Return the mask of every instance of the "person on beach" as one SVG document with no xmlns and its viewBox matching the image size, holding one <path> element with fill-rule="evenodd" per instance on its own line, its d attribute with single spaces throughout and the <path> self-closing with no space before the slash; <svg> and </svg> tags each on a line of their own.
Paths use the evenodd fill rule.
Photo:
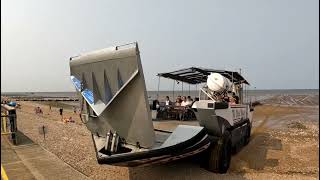
<svg viewBox="0 0 320 180">
<path fill-rule="evenodd" d="M 41 108 L 40 107 L 36 107 L 35 110 L 35 114 L 43 114 L 43 112 Z"/>
<path fill-rule="evenodd" d="M 75 106 L 73 106 L 74 115 L 75 113 L 76 115 L 77 110 Z"/>
<path fill-rule="evenodd" d="M 63 113 L 63 108 L 60 108 L 59 111 L 59 112 L 62 117 Z"/>
<path fill-rule="evenodd" d="M 70 115 L 69 119 L 69 123 L 70 122 L 74 123 L 75 122 Z"/>
</svg>

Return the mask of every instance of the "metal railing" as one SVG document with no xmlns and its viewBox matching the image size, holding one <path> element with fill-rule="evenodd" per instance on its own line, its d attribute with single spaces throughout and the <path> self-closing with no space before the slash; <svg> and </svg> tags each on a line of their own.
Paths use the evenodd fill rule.
<svg viewBox="0 0 320 180">
<path fill-rule="evenodd" d="M 16 108 L 9 106 L 5 104 L 1 104 L 1 135 L 9 135 L 9 140 L 13 142 L 13 144 L 17 144 L 16 131 L 17 133 L 17 127 L 16 118 L 17 120 L 16 113 Z"/>
</svg>

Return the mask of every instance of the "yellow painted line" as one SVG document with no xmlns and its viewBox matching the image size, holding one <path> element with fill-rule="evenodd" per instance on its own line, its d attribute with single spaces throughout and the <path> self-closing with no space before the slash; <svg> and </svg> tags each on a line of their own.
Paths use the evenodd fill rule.
<svg viewBox="0 0 320 180">
<path fill-rule="evenodd" d="M 9 180 L 9 179 L 1 163 L 1 176 L 3 180 Z"/>
<path fill-rule="evenodd" d="M 1 133 L 1 135 L 3 135 L 14 134 L 11 132 L 4 132 L 6 133 Z"/>
</svg>

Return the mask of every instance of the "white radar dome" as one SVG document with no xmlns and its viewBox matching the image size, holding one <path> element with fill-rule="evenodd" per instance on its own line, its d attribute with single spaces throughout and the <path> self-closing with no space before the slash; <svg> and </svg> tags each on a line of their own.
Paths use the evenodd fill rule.
<svg viewBox="0 0 320 180">
<path fill-rule="evenodd" d="M 229 90 L 231 88 L 231 84 L 230 80 L 218 73 L 212 73 L 208 76 L 207 81 L 207 85 L 208 87 L 211 91 L 220 92 L 224 90 Z"/>
</svg>

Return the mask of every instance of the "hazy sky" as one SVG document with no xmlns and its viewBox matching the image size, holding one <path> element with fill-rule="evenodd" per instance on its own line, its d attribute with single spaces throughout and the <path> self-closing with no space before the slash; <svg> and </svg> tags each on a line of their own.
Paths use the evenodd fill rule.
<svg viewBox="0 0 320 180">
<path fill-rule="evenodd" d="M 70 91 L 74 90 L 69 77 L 69 57 L 85 52 L 110 46 L 135 41 L 139 43 L 146 82 L 148 90 L 156 90 L 158 82 L 156 73 L 170 71 L 192 66 L 232 70 L 242 69 L 249 82 L 258 89 L 301 88 L 318 88 L 319 84 L 319 0 L 240 0 L 174 1 L 166 0 L 156 1 L 144 0 L 113 1 L 47 0 L 6 0 L 1 2 L 1 92 L 13 91 L 17 92 L 30 91 Z M 172 89 L 172 81 L 161 80 L 161 90 Z"/>
</svg>

